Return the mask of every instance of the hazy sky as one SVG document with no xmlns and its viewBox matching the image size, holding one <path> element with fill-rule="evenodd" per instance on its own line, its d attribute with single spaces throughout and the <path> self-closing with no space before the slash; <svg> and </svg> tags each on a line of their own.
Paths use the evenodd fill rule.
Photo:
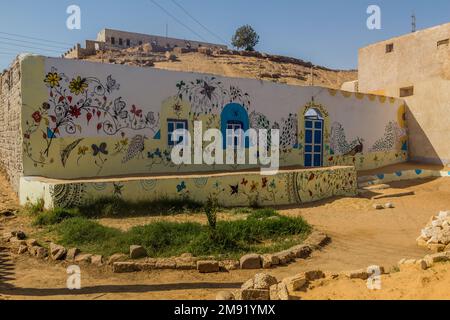
<svg viewBox="0 0 450 320">
<path fill-rule="evenodd" d="M 193 16 L 220 38 L 230 41 L 232 35 L 236 28 L 244 24 L 251 24 L 260 35 L 261 41 L 256 50 L 296 57 L 318 64 L 334 68 L 357 68 L 357 49 L 377 41 L 410 32 L 411 28 L 411 15 L 414 10 L 417 17 L 417 28 L 420 29 L 443 23 L 450 22 L 450 0 L 344 0 L 316 0 L 312 1 L 300 0 L 175 0 Z M 83 44 L 85 39 L 95 39 L 97 32 L 105 27 L 161 35 L 165 35 L 167 23 L 169 27 L 169 36 L 197 40 L 201 40 L 199 36 L 178 23 L 149 0 L 97 0 L 93 1 L 81 0 L 42 0 L 38 1 L 26 0 L 0 0 L 0 68 L 6 68 L 17 52 L 30 52 L 57 56 L 65 51 L 61 44 L 49 43 L 53 47 L 46 47 L 44 42 L 1 34 L 1 32 L 11 33 L 67 43 L 67 47 L 78 42 Z M 187 25 L 206 40 L 212 42 L 220 41 L 203 29 L 170 0 L 152 0 L 157 2 L 173 15 Z M 370 31 L 366 28 L 367 8 L 371 4 L 380 5 L 382 15 L 382 29 Z M 81 6 L 81 30 L 70 30 L 66 29 L 67 7 L 73 4 Z M 42 48 L 56 51 L 43 51 Z"/>
</svg>

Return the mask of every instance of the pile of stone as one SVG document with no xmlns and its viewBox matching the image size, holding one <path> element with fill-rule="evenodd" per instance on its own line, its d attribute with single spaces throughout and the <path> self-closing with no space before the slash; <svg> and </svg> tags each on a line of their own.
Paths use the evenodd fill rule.
<svg viewBox="0 0 450 320">
<path fill-rule="evenodd" d="M 315 270 L 301 273 L 297 275 L 283 279 L 282 281 L 278 281 L 275 277 L 265 273 L 259 273 L 244 283 L 239 290 L 232 292 L 222 292 L 217 295 L 216 299 L 221 300 L 291 300 L 292 298 L 291 294 L 301 291 L 306 290 L 309 286 L 311 282 L 317 280 L 325 278 L 325 274 L 319 270 Z"/>
<path fill-rule="evenodd" d="M 450 211 L 441 211 L 437 216 L 433 216 L 430 220 L 426 227 L 421 231 L 421 235 L 418 237 L 417 242 L 419 246 L 427 248 L 434 252 L 450 251 Z"/>
</svg>

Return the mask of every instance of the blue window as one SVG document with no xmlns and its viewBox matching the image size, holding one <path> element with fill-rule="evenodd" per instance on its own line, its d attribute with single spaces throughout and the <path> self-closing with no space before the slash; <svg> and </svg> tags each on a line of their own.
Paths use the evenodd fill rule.
<svg viewBox="0 0 450 320">
<path fill-rule="evenodd" d="M 313 122 L 311 121 L 306 121 L 305 123 L 305 127 L 308 128 L 313 128 Z"/>
<path fill-rule="evenodd" d="M 242 105 L 235 103 L 230 103 L 223 108 L 221 115 L 221 131 L 224 138 L 223 145 L 224 149 L 233 144 L 237 146 L 243 145 L 245 142 L 245 148 L 249 148 L 249 139 L 244 136 L 241 136 L 241 130 L 245 133 L 249 128 L 249 119 L 247 111 Z"/>
<path fill-rule="evenodd" d="M 314 143 L 317 144 L 321 144 L 322 142 L 322 131 L 315 131 L 314 134 Z"/>
<path fill-rule="evenodd" d="M 313 137 L 312 132 L 311 130 L 307 130 L 305 133 L 305 142 L 309 144 L 311 144 L 313 141 Z"/>
<path fill-rule="evenodd" d="M 180 135 L 176 137 L 173 137 L 173 133 L 177 130 L 188 130 L 188 124 L 187 120 L 180 120 L 168 119 L 167 121 L 168 133 L 168 145 L 171 146 L 177 145 L 184 141 L 185 140 L 183 135 Z"/>
<path fill-rule="evenodd" d="M 316 115 L 312 115 L 305 118 L 305 143 L 304 150 L 305 154 L 304 156 L 305 164 L 304 162 L 305 167 L 318 167 L 322 166 L 323 162 L 323 123 L 324 125 L 323 119 Z"/>
<path fill-rule="evenodd" d="M 305 154 L 305 166 L 308 167 L 312 167 L 312 155 L 310 154 Z"/>
</svg>

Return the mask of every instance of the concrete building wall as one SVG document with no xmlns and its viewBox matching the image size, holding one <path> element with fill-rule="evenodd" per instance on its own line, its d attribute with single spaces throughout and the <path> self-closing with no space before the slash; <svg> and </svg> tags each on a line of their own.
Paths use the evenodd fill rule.
<svg viewBox="0 0 450 320">
<path fill-rule="evenodd" d="M 351 165 L 359 169 L 371 169 L 405 161 L 407 154 L 407 138 L 404 117 L 404 100 L 315 87 L 290 86 L 256 80 L 220 77 L 211 75 L 114 65 L 72 60 L 29 56 L 22 61 L 24 81 L 22 130 L 27 137 L 24 141 L 24 175 L 29 176 L 42 176 L 52 178 L 76 178 L 215 171 L 234 171 L 240 169 L 257 168 L 261 165 L 175 165 L 171 158 L 171 147 L 168 140 L 170 121 L 185 122 L 193 137 L 194 121 L 200 121 L 205 129 L 216 128 L 222 131 L 227 120 L 236 118 L 248 129 L 280 129 L 280 167 L 305 166 L 306 135 L 305 119 L 311 108 L 323 117 L 322 166 Z"/>
<path fill-rule="evenodd" d="M 19 181 L 23 171 L 22 160 L 22 145 L 21 116 L 21 69 L 19 60 L 15 60 L 9 69 L 0 75 L 0 167 L 6 171 L 7 176 L 13 187 L 17 192 L 19 185 Z"/>
<path fill-rule="evenodd" d="M 107 29 L 103 29 L 97 36 L 97 41 L 104 42 L 110 46 L 123 48 L 136 46 L 147 43 L 154 44 L 163 48 L 186 47 L 196 48 L 201 47 L 217 48 L 228 49 L 225 45 L 202 42 L 190 40 L 186 40 L 160 36 L 143 34 L 138 33 Z"/>
<path fill-rule="evenodd" d="M 360 49 L 359 54 L 359 88 L 360 92 L 383 94 L 388 96 L 399 97 L 406 93 L 405 99 L 407 103 L 407 119 L 409 130 L 411 159 L 434 163 L 450 163 L 450 117 L 449 113 L 450 107 L 449 93 L 450 89 L 450 23 L 435 27 L 388 40 Z M 402 88 L 412 90 L 413 92 L 400 92 Z"/>
</svg>

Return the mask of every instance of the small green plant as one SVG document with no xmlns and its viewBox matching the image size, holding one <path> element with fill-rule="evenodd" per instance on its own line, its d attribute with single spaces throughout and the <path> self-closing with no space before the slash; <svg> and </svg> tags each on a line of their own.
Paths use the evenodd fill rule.
<svg viewBox="0 0 450 320">
<path fill-rule="evenodd" d="M 45 202 L 43 198 L 39 199 L 34 203 L 28 202 L 25 206 L 25 212 L 31 215 L 36 215 L 40 213 L 44 212 L 45 208 Z"/>
<path fill-rule="evenodd" d="M 37 214 L 33 222 L 33 225 L 38 226 L 48 226 L 58 224 L 68 219 L 81 216 L 80 212 L 76 209 L 68 209 L 56 208 L 51 210 L 43 211 Z"/>
<path fill-rule="evenodd" d="M 211 230 L 215 230 L 216 229 L 217 221 L 217 212 L 219 208 L 219 206 L 217 198 L 210 195 L 205 205 L 204 210 L 207 217 L 208 223 L 209 226 Z"/>
</svg>

